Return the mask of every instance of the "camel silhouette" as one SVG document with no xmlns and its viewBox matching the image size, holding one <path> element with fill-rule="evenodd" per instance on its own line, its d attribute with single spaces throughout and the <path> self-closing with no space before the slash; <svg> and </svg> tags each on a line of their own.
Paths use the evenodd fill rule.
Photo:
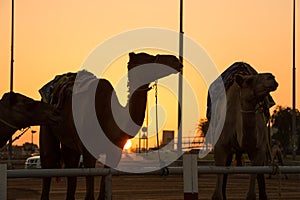
<svg viewBox="0 0 300 200">
<path fill-rule="evenodd" d="M 233 154 L 236 153 L 246 152 L 251 160 L 253 166 L 260 166 L 265 165 L 267 160 L 266 156 L 268 155 L 270 147 L 269 148 L 266 114 L 264 101 L 271 91 L 275 91 L 277 89 L 278 85 L 273 75 L 269 73 L 250 74 L 248 70 L 243 73 L 236 73 L 233 77 L 231 86 L 226 87 L 226 97 L 227 99 L 225 123 L 220 136 L 214 148 L 215 162 L 216 166 L 229 166 L 232 161 Z M 256 199 L 255 190 L 255 180 L 257 176 L 258 186 L 259 184 L 259 199 L 266 200 L 267 196 L 265 189 L 265 181 L 264 174 L 252 174 L 250 178 L 249 190 L 247 196 L 247 200 L 252 200 Z M 226 190 L 227 174 L 217 174 L 217 180 L 215 190 L 212 199 L 217 200 L 226 200 Z M 234 65 L 241 65 L 252 69 L 252 67 L 246 63 L 237 63 Z M 223 113 L 215 113 L 218 115 L 225 114 Z"/>
<path fill-rule="evenodd" d="M 99 79 L 95 82 L 87 81 L 92 84 L 88 86 L 81 85 L 86 88 L 95 88 L 95 93 L 93 97 L 88 97 L 88 92 L 79 92 L 76 96 L 76 105 L 74 105 L 74 98 L 72 102 L 72 89 L 68 90 L 68 88 L 72 88 L 74 84 L 70 84 L 64 89 L 65 93 L 63 101 L 57 101 L 61 110 L 61 114 L 64 119 L 63 123 L 58 126 L 42 126 L 40 139 L 41 157 L 41 162 L 42 168 L 60 168 L 61 156 L 66 168 L 73 168 L 78 166 L 80 156 L 82 153 L 84 167 L 89 168 L 95 167 L 96 159 L 83 144 L 78 133 L 78 129 L 80 132 L 89 131 L 95 131 L 90 127 L 91 113 L 95 110 L 98 122 L 107 139 L 117 147 L 115 151 L 111 149 L 102 149 L 106 156 L 106 161 L 112 166 L 116 166 L 121 158 L 122 150 L 127 140 L 134 137 L 138 132 L 144 121 L 147 98 L 150 83 L 160 78 L 179 72 L 182 68 L 182 64 L 179 59 L 172 55 L 157 55 L 155 56 L 144 53 L 130 53 L 128 65 L 128 85 L 129 91 L 128 100 L 126 106 L 122 106 L 119 102 L 113 87 L 108 80 L 103 79 Z M 75 199 L 76 183 L 76 177 L 68 177 L 68 186 L 66 199 Z M 94 199 L 94 177 L 88 176 L 86 179 L 86 195 L 85 199 Z M 51 178 L 43 178 L 43 186 L 41 199 L 49 199 L 49 195 Z M 104 199 L 104 179 L 102 178 L 100 189 L 100 193 L 98 199 Z M 74 119 L 72 107 L 72 104 L 79 116 Z M 77 88 L 73 92 L 73 98 L 75 91 L 82 90 Z M 95 107 L 89 106 L 94 103 Z M 76 125 L 73 120 L 77 120 Z"/>
<path fill-rule="evenodd" d="M 51 105 L 38 101 L 32 99 L 21 94 L 12 92 L 9 92 L 4 94 L 0 101 L 0 127 L 1 131 L 0 144 L 0 148 L 3 147 L 16 131 L 20 129 L 35 125 L 44 125 L 49 124 L 54 125 L 59 123 L 63 119 L 59 116 L 59 112 Z"/>
</svg>

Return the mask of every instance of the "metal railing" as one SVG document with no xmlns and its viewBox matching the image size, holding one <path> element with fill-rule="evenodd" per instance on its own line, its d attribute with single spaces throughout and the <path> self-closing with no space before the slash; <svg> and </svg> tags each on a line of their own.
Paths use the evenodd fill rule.
<svg viewBox="0 0 300 200">
<path fill-rule="evenodd" d="M 89 175 L 96 176 L 104 176 L 121 175 L 128 174 L 130 173 L 118 171 L 114 169 L 106 168 L 87 168 L 65 169 L 31 169 L 11 170 L 7 170 L 7 164 L 0 164 L 0 199 L 6 199 L 7 191 L 7 179 L 12 178 L 30 178 L 55 177 L 78 176 L 85 176 Z M 198 166 L 195 163 L 192 167 L 197 169 L 197 172 L 201 174 L 255 174 L 259 173 L 268 174 L 300 174 L 300 166 L 252 166 L 236 167 L 228 166 L 230 167 L 207 166 Z M 169 174 L 182 174 L 185 175 L 191 172 L 184 172 L 184 166 L 182 167 L 169 167 L 168 170 Z M 147 173 L 142 174 L 162 174 L 162 170 L 159 170 Z M 197 173 L 193 173 L 192 179 L 198 179 Z M 108 186 L 111 190 L 111 183 L 108 183 Z M 185 182 L 184 185 L 189 184 Z"/>
<path fill-rule="evenodd" d="M 54 177 L 82 176 L 104 176 L 109 174 L 116 175 L 124 175 L 133 174 L 126 172 L 118 171 L 114 169 L 106 168 L 73 168 L 71 169 L 32 169 L 10 170 L 4 170 L 7 178 L 31 178 Z M 229 167 L 207 166 L 198 166 L 198 173 L 201 174 L 255 174 L 259 173 L 268 174 L 296 174 L 300 173 L 300 166 L 259 166 Z M 183 167 L 168 167 L 169 174 L 183 174 Z M 163 170 L 158 170 L 153 172 L 143 173 L 144 174 L 161 174 Z M 138 172 L 136 175 L 140 175 Z"/>
</svg>

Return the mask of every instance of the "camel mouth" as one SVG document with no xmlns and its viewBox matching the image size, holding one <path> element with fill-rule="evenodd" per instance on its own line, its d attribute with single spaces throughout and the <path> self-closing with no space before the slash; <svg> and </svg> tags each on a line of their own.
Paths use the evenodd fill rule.
<svg viewBox="0 0 300 200">
<path fill-rule="evenodd" d="M 268 90 L 269 91 L 271 92 L 276 90 L 278 88 L 276 87 L 269 87 Z"/>
<path fill-rule="evenodd" d="M 174 69 L 176 72 L 175 73 L 181 72 L 183 68 L 183 64 L 179 59 L 177 60 L 170 65 L 170 67 Z"/>
<path fill-rule="evenodd" d="M 278 83 L 276 83 L 276 84 L 267 88 L 268 91 L 271 92 L 276 90 L 278 86 Z"/>
<path fill-rule="evenodd" d="M 181 72 L 183 68 L 183 64 L 184 63 L 180 62 L 178 68 L 176 70 L 179 72 Z"/>
</svg>

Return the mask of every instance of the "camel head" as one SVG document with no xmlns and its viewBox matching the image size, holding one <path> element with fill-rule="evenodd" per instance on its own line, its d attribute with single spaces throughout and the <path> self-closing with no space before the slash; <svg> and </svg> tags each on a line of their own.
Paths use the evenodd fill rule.
<svg viewBox="0 0 300 200">
<path fill-rule="evenodd" d="M 240 86 L 241 90 L 240 91 L 240 95 L 242 102 L 248 103 L 249 105 L 256 106 L 256 104 L 260 102 L 271 92 L 276 90 L 278 86 L 278 84 L 276 81 L 274 76 L 270 73 L 258 73 L 260 74 L 252 75 L 242 75 L 236 74 L 235 79 L 236 83 Z"/>
<path fill-rule="evenodd" d="M 156 80 L 181 71 L 183 66 L 179 59 L 176 56 L 172 55 L 159 55 L 159 54 L 155 56 L 144 53 L 136 53 L 138 54 L 131 52 L 133 53 L 129 53 L 129 60 L 128 64 L 129 78 L 131 82 L 133 80 L 139 83 L 148 83 L 152 82 Z"/>
<path fill-rule="evenodd" d="M 1 113 L 0 117 L 1 127 L 6 126 L 16 130 L 19 129 L 34 125 L 58 124 L 62 119 L 59 114 L 57 110 L 52 106 L 48 104 L 38 101 L 32 99 L 18 93 L 11 92 L 5 93 L 0 101 L 0 109 Z M 6 133 L 2 130 L 1 135 L 0 146 L 4 146 L 7 141 L 11 135 L 3 135 L 6 134 L 14 134 L 12 133 Z"/>
</svg>

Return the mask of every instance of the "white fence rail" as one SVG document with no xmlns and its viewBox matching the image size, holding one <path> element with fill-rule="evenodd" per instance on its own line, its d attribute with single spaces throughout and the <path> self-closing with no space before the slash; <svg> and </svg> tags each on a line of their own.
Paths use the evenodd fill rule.
<svg viewBox="0 0 300 200">
<path fill-rule="evenodd" d="M 112 175 L 116 175 L 129 174 L 112 169 L 106 168 L 87 168 L 65 169 L 31 169 L 11 170 L 7 170 L 6 164 L 0 164 L 0 199 L 7 199 L 7 178 L 34 178 L 49 177 L 82 176 L 92 175 L 93 176 L 104 176 L 108 177 Z M 182 174 L 190 176 L 190 170 L 184 172 L 184 169 L 197 169 L 199 174 L 225 174 L 223 173 L 232 174 L 254 174 L 258 173 L 271 174 L 300 174 L 300 166 L 255 166 L 233 167 L 201 166 L 197 166 L 197 164 L 193 164 L 192 166 L 184 167 L 169 167 L 168 170 L 170 174 Z M 162 174 L 162 170 L 147 173 L 145 174 Z M 198 180 L 198 176 L 197 173 L 192 173 L 193 180 Z M 184 181 L 184 185 L 188 185 L 191 183 L 187 183 Z M 190 165 L 187 163 L 183 163 L 183 165 Z M 185 180 L 190 180 L 190 178 L 186 178 Z"/>
<path fill-rule="evenodd" d="M 129 174 L 129 173 L 117 171 L 117 170 L 106 168 L 85 168 L 63 169 L 32 169 L 10 170 L 3 170 L 4 167 L 1 167 L 2 171 L 1 174 L 6 174 L 6 178 L 31 178 L 54 177 L 81 176 L 85 176 L 89 175 L 96 176 L 108 175 L 109 174 L 116 175 L 120 175 Z M 198 166 L 198 173 L 203 174 L 254 174 L 258 173 L 271 174 L 280 174 L 278 173 L 287 174 L 295 174 L 300 173 L 300 166 L 256 166 L 234 167 L 228 167 L 206 166 Z M 183 167 L 169 167 L 168 170 L 170 174 L 183 174 Z M 145 174 L 155 174 L 160 175 L 163 171 L 160 170 L 147 173 Z M 138 173 L 135 175 L 139 175 Z"/>
</svg>

